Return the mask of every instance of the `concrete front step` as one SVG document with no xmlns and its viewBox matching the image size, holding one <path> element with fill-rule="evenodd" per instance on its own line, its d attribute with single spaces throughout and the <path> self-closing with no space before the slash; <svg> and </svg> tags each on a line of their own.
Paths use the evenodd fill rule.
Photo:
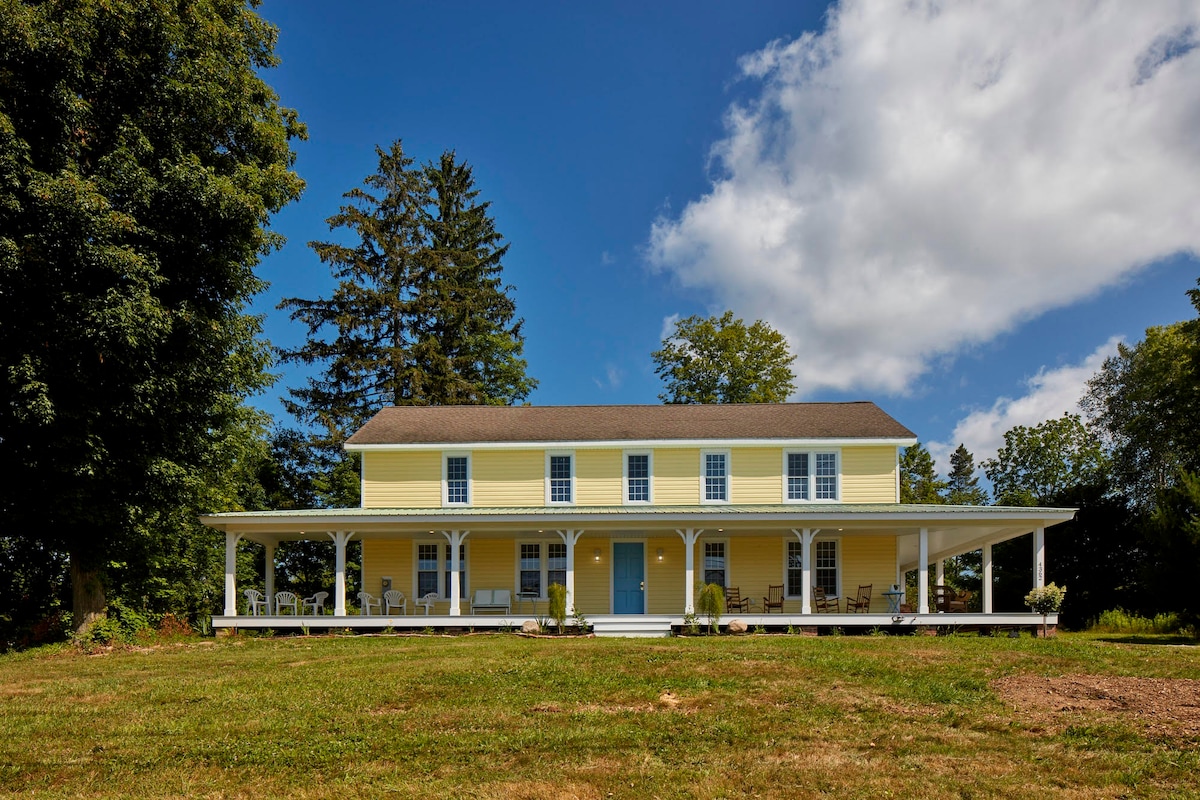
<svg viewBox="0 0 1200 800">
<path fill-rule="evenodd" d="M 594 635 L 598 637 L 666 637 L 671 635 L 671 618 L 667 616 L 611 615 L 600 618 L 595 618 L 591 621 Z"/>
</svg>

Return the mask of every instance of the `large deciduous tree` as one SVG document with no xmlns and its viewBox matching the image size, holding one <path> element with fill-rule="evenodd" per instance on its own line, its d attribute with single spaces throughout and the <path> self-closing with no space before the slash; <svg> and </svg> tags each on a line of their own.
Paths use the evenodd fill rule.
<svg viewBox="0 0 1200 800">
<path fill-rule="evenodd" d="M 281 353 L 283 360 L 321 366 L 321 373 L 293 391 L 286 407 L 304 423 L 320 429 L 319 444 L 329 451 L 383 405 L 510 404 L 524 400 L 537 384 L 526 375 L 521 320 L 515 319 L 515 305 L 501 276 L 508 247 L 496 229 L 486 202 L 479 202 L 471 167 L 446 151 L 438 161 L 415 167 L 398 140 L 386 150 L 377 147 L 379 169 L 344 196 L 349 202 L 327 221 L 332 231 L 345 231 L 349 244 L 334 241 L 309 243 L 340 283 L 331 297 L 312 300 L 289 298 L 280 304 L 309 329 L 305 345 Z"/>
<path fill-rule="evenodd" d="M 998 505 L 1021 506 L 1048 505 L 1052 499 L 1077 486 L 1097 485 L 1105 481 L 1109 468 L 1108 458 L 1098 437 L 1083 422 L 1079 415 L 1067 413 L 1062 418 L 1047 420 L 1035 426 L 1017 426 L 1004 433 L 1005 444 L 999 448 L 996 458 L 985 460 L 981 465 L 993 486 L 993 492 Z"/>
<path fill-rule="evenodd" d="M 148 528 L 206 497 L 208 477 L 228 466 L 220 452 L 232 431 L 248 423 L 242 398 L 264 385 L 268 351 L 258 341 L 259 321 L 245 313 L 245 302 L 264 285 L 253 272 L 259 258 L 282 240 L 266 228 L 269 215 L 300 195 L 303 184 L 293 171 L 290 141 L 304 130 L 259 74 L 275 64 L 275 30 L 253 12 L 254 0 L 106 0 L 0 1 L 0 459 L 7 477 L 0 484 L 0 535 L 37 538 L 69 553 L 76 627 L 102 613 L 109 568 L 145 547 Z"/>
<path fill-rule="evenodd" d="M 795 389 L 795 375 L 791 367 L 796 357 L 790 351 L 783 335 L 759 319 L 748 327 L 743 320 L 726 311 L 721 317 L 691 316 L 677 321 L 673 332 L 652 355 L 656 366 L 655 371 L 666 383 L 666 391 L 658 396 L 665 403 L 696 404 L 721 403 L 782 403 Z"/>
</svg>

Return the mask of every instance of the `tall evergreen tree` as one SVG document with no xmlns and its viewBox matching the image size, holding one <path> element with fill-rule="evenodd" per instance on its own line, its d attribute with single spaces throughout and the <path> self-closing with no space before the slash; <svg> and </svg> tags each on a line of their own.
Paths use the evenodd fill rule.
<svg viewBox="0 0 1200 800">
<path fill-rule="evenodd" d="M 961 443 L 951 455 L 951 466 L 946 493 L 946 502 L 953 505 L 986 505 L 988 501 L 987 493 L 978 486 L 973 454 Z"/>
<path fill-rule="evenodd" d="M 259 321 L 245 313 L 245 303 L 264 286 L 253 272 L 260 257 L 282 240 L 266 229 L 269 215 L 300 195 L 303 183 L 292 170 L 291 140 L 305 131 L 259 75 L 274 64 L 275 30 L 253 13 L 254 0 L 199 0 L 187 3 L 90 0 L 0 1 L 0 460 L 7 478 L 0 485 L 0 536 L 34 536 L 69 554 L 75 625 L 83 627 L 103 611 L 116 564 L 175 557 L 166 542 L 199 503 L 219 500 L 207 493 L 211 478 L 225 468 L 221 451 L 247 419 L 242 399 L 265 384 L 268 352 L 257 340 Z"/>
<path fill-rule="evenodd" d="M 949 484 L 937 475 L 933 458 L 926 448 L 919 442 L 905 449 L 900 459 L 900 502 L 908 504 L 945 504 L 943 493 Z"/>
<path fill-rule="evenodd" d="M 446 151 L 437 162 L 416 167 L 397 140 L 386 151 L 378 147 L 379 169 L 344 197 L 350 201 L 328 220 L 332 231 L 346 229 L 355 243 L 314 242 L 310 245 L 340 282 L 332 297 L 313 300 L 290 298 L 279 304 L 308 328 L 308 339 L 300 348 L 280 352 L 283 360 L 321 365 L 323 370 L 302 388 L 291 390 L 287 408 L 304 423 L 319 426 L 321 445 L 331 450 L 383 405 L 510 404 L 524 400 L 537 384 L 526 373 L 520 320 L 516 320 L 511 286 L 502 284 L 502 260 L 508 251 L 489 214 L 489 203 L 479 203 L 471 167 Z"/>
</svg>

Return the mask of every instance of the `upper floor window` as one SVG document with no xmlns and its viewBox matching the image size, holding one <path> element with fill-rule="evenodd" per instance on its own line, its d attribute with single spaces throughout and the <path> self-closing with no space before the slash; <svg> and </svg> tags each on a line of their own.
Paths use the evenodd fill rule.
<svg viewBox="0 0 1200 800">
<path fill-rule="evenodd" d="M 784 484 L 785 500 L 789 502 L 820 501 L 838 501 L 839 495 L 838 452 L 786 452 L 784 467 L 785 471 Z"/>
<path fill-rule="evenodd" d="M 703 499 L 708 502 L 727 502 L 729 497 L 728 488 L 728 453 L 705 452 L 703 456 L 703 468 L 704 494 Z"/>
<path fill-rule="evenodd" d="M 463 455 L 461 456 L 446 456 L 445 461 L 445 503 L 449 505 L 466 505 L 470 503 L 469 490 L 469 456 Z"/>
<path fill-rule="evenodd" d="M 573 483 L 573 456 L 569 454 L 548 454 L 547 472 L 548 478 L 547 498 L 549 503 L 568 504 L 574 502 Z"/>
<path fill-rule="evenodd" d="M 637 454 L 630 453 L 625 456 L 626 477 L 625 500 L 630 503 L 650 503 L 650 455 L 645 453 Z"/>
</svg>

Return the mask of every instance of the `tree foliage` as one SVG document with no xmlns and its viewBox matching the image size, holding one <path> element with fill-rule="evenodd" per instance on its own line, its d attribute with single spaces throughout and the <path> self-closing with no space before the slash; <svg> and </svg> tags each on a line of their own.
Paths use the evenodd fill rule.
<svg viewBox="0 0 1200 800">
<path fill-rule="evenodd" d="M 943 493 L 949 485 L 937 475 L 934 461 L 930 453 L 921 443 L 917 443 L 906 448 L 900 458 L 900 502 L 908 504 L 942 504 L 946 502 Z"/>
<path fill-rule="evenodd" d="M 982 466 L 992 485 L 997 504 L 1011 506 L 1043 506 L 1072 488 L 1103 483 L 1108 470 L 1108 458 L 1098 437 L 1086 427 L 1078 414 L 1066 414 L 1060 418 L 1045 421 L 1035 426 L 1017 426 L 1004 433 L 1005 444 L 999 449 L 996 457 L 983 462 Z"/>
<path fill-rule="evenodd" d="M 961 443 L 951 455 L 951 470 L 948 476 L 945 498 L 947 503 L 955 505 L 987 505 L 988 499 L 986 491 L 979 487 L 973 454 Z"/>
<path fill-rule="evenodd" d="M 266 227 L 269 215 L 300 195 L 302 183 L 292 170 L 291 140 L 304 130 L 258 73 L 274 65 L 275 31 L 239 0 L 204 0 L 183 4 L 151 0 L 44 2 L 0 1 L 0 458 L 8 477 L 0 486 L 0 535 L 35 536 L 69 552 L 77 625 L 103 609 L 105 582 L 116 566 L 136 557 L 152 566 L 163 554 L 156 543 L 181 535 L 179 511 L 210 500 L 206 486 L 225 465 L 219 450 L 246 419 L 242 398 L 265 385 L 268 351 L 258 340 L 259 320 L 245 314 L 245 302 L 264 285 L 253 273 L 260 256 L 282 241 Z"/>
<path fill-rule="evenodd" d="M 279 304 L 308 329 L 308 339 L 300 348 L 280 352 L 283 360 L 321 366 L 322 371 L 302 388 L 291 390 L 287 409 L 304 423 L 320 428 L 325 446 L 332 449 L 383 405 L 510 404 L 524 400 L 537 384 L 526 375 L 521 328 L 508 287 L 502 283 L 503 259 L 508 249 L 489 214 L 489 203 L 479 201 L 471 168 L 448 151 L 437 161 L 416 167 L 397 140 L 386 151 L 377 147 L 378 170 L 344 196 L 349 202 L 328 220 L 331 231 L 345 231 L 352 243 L 333 241 L 309 243 L 339 282 L 331 297 L 312 300 L 289 298 Z"/>
<path fill-rule="evenodd" d="M 652 353 L 656 373 L 666 382 L 666 391 L 658 396 L 665 403 L 694 404 L 730 403 L 784 403 L 795 389 L 795 374 L 790 366 L 797 356 L 790 353 L 784 336 L 760 319 L 748 327 L 741 318 L 735 319 L 731 310 L 720 317 L 691 316 L 677 321 L 672 335 L 663 341 L 662 348 Z"/>
</svg>

